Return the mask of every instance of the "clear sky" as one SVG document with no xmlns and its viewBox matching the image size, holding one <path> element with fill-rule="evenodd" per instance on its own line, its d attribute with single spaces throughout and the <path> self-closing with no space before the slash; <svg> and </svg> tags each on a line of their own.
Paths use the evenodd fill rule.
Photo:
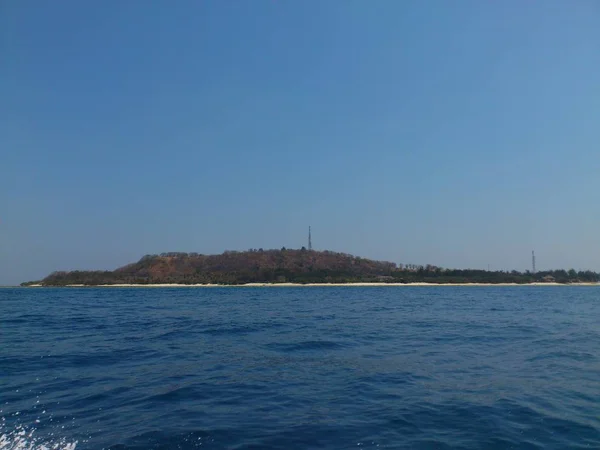
<svg viewBox="0 0 600 450">
<path fill-rule="evenodd" d="M 306 246 L 308 224 L 313 226 L 313 247 L 404 263 L 500 269 L 529 269 L 531 252 L 535 248 L 539 268 L 600 268 L 600 4 L 597 0 L 559 1 L 260 0 L 244 1 L 199 0 L 57 1 L 3 0 L 0 4 L 0 285 L 41 278 L 53 270 L 110 269 L 138 259 L 144 254 L 171 251 L 214 253 L 237 249 Z"/>
</svg>

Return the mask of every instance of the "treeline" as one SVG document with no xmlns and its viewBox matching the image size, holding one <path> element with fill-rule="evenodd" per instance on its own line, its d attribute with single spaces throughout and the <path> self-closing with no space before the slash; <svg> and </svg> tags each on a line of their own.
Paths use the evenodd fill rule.
<svg viewBox="0 0 600 450">
<path fill-rule="evenodd" d="M 400 268 L 392 274 L 394 281 L 407 283 L 418 282 L 441 283 L 491 283 L 495 284 L 506 283 L 513 283 L 520 284 L 552 282 L 561 283 L 587 283 L 600 282 L 600 274 L 591 271 L 559 270 L 541 271 L 533 273 L 529 271 L 523 272 L 515 271 L 492 271 L 465 269 L 447 269 L 431 266 L 416 268 Z"/>
<path fill-rule="evenodd" d="M 165 253 L 158 255 L 146 255 L 137 262 L 112 271 L 83 271 L 55 272 L 39 282 L 31 282 L 22 284 L 41 284 L 47 286 L 133 284 L 220 284 L 235 285 L 251 283 L 343 283 L 366 282 L 409 283 L 419 282 L 438 283 L 509 283 L 556 282 L 561 283 L 600 282 L 600 274 L 589 271 L 561 270 L 538 272 L 496 271 L 446 269 L 434 266 L 399 265 L 389 262 L 371 260 L 346 254 L 327 251 L 291 250 L 283 248 L 279 250 L 252 249 L 244 252 L 228 251 L 220 255 L 204 255 L 196 253 Z"/>
</svg>

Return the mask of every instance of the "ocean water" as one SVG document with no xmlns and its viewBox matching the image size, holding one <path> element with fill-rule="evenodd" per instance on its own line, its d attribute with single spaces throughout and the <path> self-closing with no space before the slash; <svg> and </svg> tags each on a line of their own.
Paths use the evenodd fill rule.
<svg viewBox="0 0 600 450">
<path fill-rule="evenodd" d="M 329 449 L 371 448 L 402 449 L 600 449 L 600 287 L 526 287 L 373 287 L 98 289 L 0 289 L 0 450 L 11 449 Z"/>
</svg>

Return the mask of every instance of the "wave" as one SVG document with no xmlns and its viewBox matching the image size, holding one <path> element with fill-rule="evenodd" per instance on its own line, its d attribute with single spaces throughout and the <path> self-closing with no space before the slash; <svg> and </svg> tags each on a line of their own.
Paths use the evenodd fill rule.
<svg viewBox="0 0 600 450">
<path fill-rule="evenodd" d="M 271 344 L 267 346 L 270 348 L 278 351 L 285 352 L 305 351 L 318 350 L 332 350 L 341 349 L 346 347 L 346 345 L 337 342 L 326 340 L 311 340 L 295 343 L 281 343 Z"/>
<path fill-rule="evenodd" d="M 260 328 L 245 326 L 223 326 L 217 327 L 210 328 L 200 331 L 201 334 L 206 334 L 215 336 L 224 335 L 244 335 L 250 333 L 256 332 L 262 330 Z"/>
<path fill-rule="evenodd" d="M 78 441 L 69 441 L 66 437 L 58 438 L 43 438 L 35 436 L 36 428 L 28 428 L 22 425 L 16 425 L 12 430 L 6 430 L 4 425 L 5 421 L 3 417 L 0 427 L 0 450 L 75 450 Z"/>
</svg>

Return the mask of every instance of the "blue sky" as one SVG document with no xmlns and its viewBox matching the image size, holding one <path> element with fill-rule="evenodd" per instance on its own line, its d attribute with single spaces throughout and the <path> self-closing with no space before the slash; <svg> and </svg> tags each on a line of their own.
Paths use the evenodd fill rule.
<svg viewBox="0 0 600 450">
<path fill-rule="evenodd" d="M 6 0 L 0 8 L 0 285 L 40 278 L 54 270 L 115 268 L 151 252 L 180 251 L 215 253 L 233 249 L 295 247 L 305 245 L 308 225 L 312 225 L 314 247 L 405 263 L 429 263 L 450 267 L 529 268 L 531 249 L 537 250 L 538 268 L 571 267 L 600 270 L 600 82 L 600 4 L 594 0 L 527 2 L 355 0 L 152 1 L 140 0 L 95 2 Z"/>
</svg>

